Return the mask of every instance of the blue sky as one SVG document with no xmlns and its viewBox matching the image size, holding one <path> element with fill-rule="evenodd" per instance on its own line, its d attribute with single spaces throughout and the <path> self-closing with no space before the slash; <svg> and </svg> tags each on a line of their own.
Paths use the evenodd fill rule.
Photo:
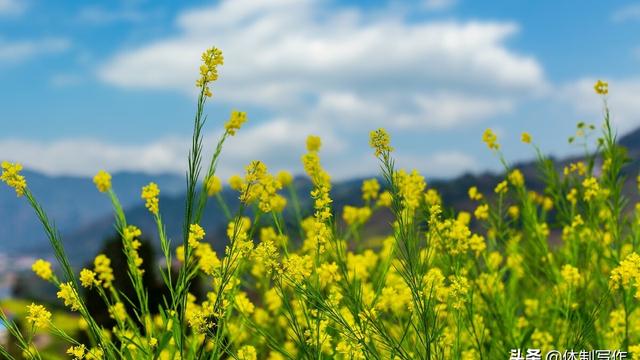
<svg viewBox="0 0 640 360">
<path fill-rule="evenodd" d="M 419 168 L 428 177 L 441 177 L 498 168 L 498 163 L 479 139 L 487 126 L 495 129 L 510 160 L 529 159 L 533 150 L 519 143 L 519 133 L 528 130 L 543 149 L 558 156 L 578 151 L 566 143 L 578 120 L 598 123 L 602 105 L 591 89 L 598 77 L 609 81 L 615 124 L 622 134 L 640 125 L 640 2 L 566 1 L 484 1 L 446 0 L 347 2 L 319 0 L 146 1 L 142 0 L 88 1 L 0 0 L 0 158 L 23 162 L 27 167 L 53 174 L 90 175 L 99 169 L 182 173 L 194 109 L 199 52 L 214 44 L 224 50 L 226 62 L 207 110 L 210 116 L 207 139 L 211 147 L 231 109 L 247 110 L 250 123 L 228 144 L 220 171 L 223 176 L 242 171 L 243 165 L 254 158 L 264 160 L 270 168 L 300 172 L 299 157 L 304 150 L 304 138 L 311 133 L 324 136 L 323 162 L 337 178 L 372 174 L 378 169 L 367 144 L 369 130 L 382 126 L 391 132 L 400 166 Z"/>
</svg>

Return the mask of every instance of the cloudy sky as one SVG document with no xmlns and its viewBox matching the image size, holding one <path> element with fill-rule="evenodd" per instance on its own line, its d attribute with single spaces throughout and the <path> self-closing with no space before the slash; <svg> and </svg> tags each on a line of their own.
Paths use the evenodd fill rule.
<svg viewBox="0 0 640 360">
<path fill-rule="evenodd" d="M 597 78 L 609 80 L 615 124 L 621 134 L 640 126 L 640 2 L 582 0 L 568 1 L 472 1 L 468 0 L 374 1 L 289 0 L 161 1 L 130 0 L 90 1 L 0 0 L 0 156 L 50 174 L 90 175 L 99 169 L 183 173 L 194 110 L 199 54 L 212 44 L 224 50 L 225 60 L 208 111 L 207 141 L 211 147 L 231 109 L 247 110 L 249 122 L 224 150 L 221 172 L 225 176 L 238 172 L 252 159 L 263 159 L 270 168 L 300 172 L 299 160 L 308 133 L 324 137 L 323 161 L 336 178 L 374 174 L 378 170 L 367 144 L 369 130 L 384 126 L 391 133 L 400 166 L 417 168 L 432 178 L 498 168 L 498 163 L 481 142 L 481 132 L 488 127 L 495 129 L 510 161 L 530 158 L 533 150 L 519 143 L 519 133 L 528 130 L 543 149 L 558 156 L 580 151 L 566 144 L 578 120 L 600 123 L 601 104 L 591 88 Z"/>
</svg>

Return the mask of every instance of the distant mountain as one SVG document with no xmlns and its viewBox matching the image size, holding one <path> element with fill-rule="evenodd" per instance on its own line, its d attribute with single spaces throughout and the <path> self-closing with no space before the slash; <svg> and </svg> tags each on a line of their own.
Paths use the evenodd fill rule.
<svg viewBox="0 0 640 360">
<path fill-rule="evenodd" d="M 74 264 L 80 264 L 92 258 L 99 250 L 105 238 L 114 234 L 113 217 L 108 199 L 96 191 L 90 179 L 73 177 L 51 177 L 32 172 L 26 172 L 29 185 L 62 232 L 66 251 Z M 134 173 L 114 174 L 113 184 L 123 204 L 129 223 L 137 225 L 157 245 L 155 224 L 139 197 L 141 187 L 150 181 L 158 183 L 162 191 L 161 210 L 168 235 L 174 245 L 181 242 L 181 229 L 184 210 L 184 177 L 169 175 L 154 176 Z M 3 185 L 0 189 L 0 241 L 3 245 L 0 251 L 11 254 L 28 254 L 40 256 L 51 254 L 50 247 L 32 211 L 22 199 L 17 199 L 12 191 Z M 453 179 L 430 180 L 429 187 L 438 189 L 447 205 L 457 209 L 472 210 L 474 205 L 468 200 L 467 191 L 470 186 L 478 186 L 481 191 L 490 194 L 504 175 L 486 172 L 479 174 L 466 174 Z M 625 192 L 635 202 L 638 198 L 634 179 L 640 169 L 640 128 L 620 138 L 619 143 L 627 148 L 632 162 L 624 169 L 629 178 L 625 186 Z M 227 221 L 215 200 L 211 199 L 208 205 L 202 223 L 208 234 L 208 239 L 219 252 L 224 248 L 224 236 Z M 361 204 L 360 194 L 361 178 L 335 184 L 332 190 L 334 205 L 339 213 L 345 204 Z M 524 172 L 529 188 L 541 190 L 543 185 L 538 177 L 538 171 L 533 161 L 514 164 Z M 391 218 L 389 212 L 380 212 L 372 221 L 368 231 L 374 234 L 389 234 Z M 296 186 L 305 214 L 311 214 L 311 203 L 309 198 L 310 182 L 304 178 L 296 178 Z M 233 210 L 237 207 L 237 193 L 227 188 L 223 192 L 223 196 Z M 580 159 L 575 157 L 555 161 L 559 170 L 567 163 Z"/>
<path fill-rule="evenodd" d="M 62 233 L 72 232 L 93 223 L 98 219 L 110 213 L 111 206 L 107 197 L 97 191 L 90 178 L 66 176 L 48 176 L 34 171 L 24 171 L 29 187 Z M 15 192 L 6 186 L 0 186 L 0 251 L 7 254 L 39 254 L 48 252 L 50 247 L 39 222 L 25 199 L 16 197 Z M 184 179 L 180 176 L 165 174 L 152 176 L 140 173 L 125 172 L 113 174 L 112 182 L 125 209 L 131 207 L 140 202 L 140 188 L 151 181 L 158 183 L 164 194 L 178 194 L 184 191 Z"/>
</svg>

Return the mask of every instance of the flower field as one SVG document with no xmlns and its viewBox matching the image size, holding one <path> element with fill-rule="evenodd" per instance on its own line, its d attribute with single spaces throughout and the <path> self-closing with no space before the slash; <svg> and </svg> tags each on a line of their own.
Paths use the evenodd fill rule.
<svg viewBox="0 0 640 360">
<path fill-rule="evenodd" d="M 331 178 L 321 163 L 322 140 L 311 134 L 300 163 L 312 184 L 311 208 L 306 212 L 297 196 L 292 174 L 283 171 L 274 175 L 262 161 L 248 163 L 245 175 L 230 178 L 227 185 L 236 191 L 240 206 L 233 208 L 220 196 L 224 183 L 215 173 L 226 140 L 236 134 L 247 120 L 246 112 L 233 111 L 215 148 L 204 146 L 205 107 L 224 62 L 222 52 L 214 47 L 203 53 L 197 86 L 199 93 L 188 160 L 182 239 L 166 238 L 159 187 L 153 182 L 141 189 L 141 198 L 157 226 L 153 237 L 162 250 L 161 274 L 167 293 L 160 308 L 151 308 L 143 278 L 140 229 L 129 223 L 106 171 L 95 175 L 95 185 L 113 204 L 115 226 L 121 239 L 134 297 L 127 296 L 115 286 L 111 259 L 100 253 L 91 267 L 76 270 L 68 263 L 62 238 L 30 190 L 20 164 L 3 162 L 1 180 L 32 206 L 56 254 L 57 265 L 38 259 L 32 269 L 43 280 L 55 285 L 60 304 L 79 316 L 79 332 L 59 325 L 51 311 L 40 304 L 26 305 L 22 327 L 0 311 L 0 318 L 18 345 L 19 353 L 0 346 L 0 356 L 9 359 L 44 359 L 34 335 L 45 332 L 65 343 L 67 359 L 522 359 L 534 352 L 611 350 L 629 358 L 640 351 L 640 207 L 623 196 L 625 149 L 619 146 L 609 117 L 607 83 L 600 81 L 593 87 L 603 106 L 602 128 L 579 123 L 572 142 L 585 142 L 585 157 L 560 169 L 526 132 L 520 137 L 534 152 L 545 191 L 531 191 L 522 172 L 505 161 L 497 135 L 488 128 L 481 138 L 504 167 L 504 178 L 491 193 L 482 193 L 474 186 L 467 190 L 474 212 L 457 211 L 443 203 L 437 189 L 429 187 L 419 171 L 395 167 L 393 139 L 384 129 L 370 131 L 371 156 L 378 158 L 381 174 L 362 183 L 361 202 L 338 208 L 333 206 Z M 208 201 L 217 201 L 228 220 L 225 253 L 217 254 L 205 239 L 208 230 L 200 226 Z M 364 235 L 378 211 L 392 214 L 387 238 L 378 244 Z M 106 305 L 115 327 L 101 326 L 87 306 L 86 294 L 96 293 Z M 201 299 L 190 292 L 197 278 L 206 284 L 207 294 Z"/>
</svg>

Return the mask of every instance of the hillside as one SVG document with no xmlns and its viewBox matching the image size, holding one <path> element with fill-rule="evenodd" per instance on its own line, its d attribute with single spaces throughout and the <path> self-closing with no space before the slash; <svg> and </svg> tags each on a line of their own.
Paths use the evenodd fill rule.
<svg viewBox="0 0 640 360">
<path fill-rule="evenodd" d="M 26 172 L 30 186 L 61 230 L 65 247 L 74 264 L 80 264 L 93 257 L 102 245 L 104 239 L 114 233 L 112 216 L 108 199 L 96 191 L 90 179 L 75 177 L 51 177 L 33 172 Z M 120 173 L 113 176 L 113 184 L 125 207 L 129 223 L 139 226 L 145 234 L 153 238 L 156 232 L 153 220 L 139 198 L 140 187 L 152 180 L 162 188 L 161 207 L 168 235 L 176 245 L 181 239 L 181 221 L 184 209 L 183 180 L 180 176 L 168 175 L 153 176 L 133 173 Z M 0 238 L 3 244 L 3 251 L 8 254 L 42 256 L 51 254 L 50 248 L 32 211 L 5 186 L 0 191 Z M 471 210 L 472 206 L 467 197 L 467 189 L 474 184 L 483 192 L 490 193 L 497 182 L 501 180 L 499 174 L 487 172 L 480 174 L 465 174 L 455 178 L 428 181 L 430 187 L 438 189 L 446 204 L 457 209 Z M 628 180 L 625 188 L 629 196 L 636 198 L 635 176 L 640 168 L 640 128 L 619 139 L 619 143 L 627 148 L 632 161 L 625 170 Z M 202 224 L 208 231 L 208 240 L 220 251 L 224 246 L 224 230 L 227 222 L 215 201 L 210 201 Z M 360 204 L 360 178 L 336 184 L 332 190 L 335 208 L 339 210 L 346 204 Z M 532 161 L 514 164 L 524 172 L 530 189 L 540 189 L 542 185 L 537 177 L 536 165 Z M 296 186 L 304 207 L 309 214 L 308 193 L 311 185 L 306 178 L 296 178 Z M 376 224 L 368 231 L 378 234 L 387 233 L 390 218 L 384 213 L 380 213 L 371 221 Z M 227 188 L 222 193 L 233 210 L 237 205 L 237 193 Z M 556 161 L 559 168 L 568 162 L 578 158 L 568 158 Z"/>
</svg>

